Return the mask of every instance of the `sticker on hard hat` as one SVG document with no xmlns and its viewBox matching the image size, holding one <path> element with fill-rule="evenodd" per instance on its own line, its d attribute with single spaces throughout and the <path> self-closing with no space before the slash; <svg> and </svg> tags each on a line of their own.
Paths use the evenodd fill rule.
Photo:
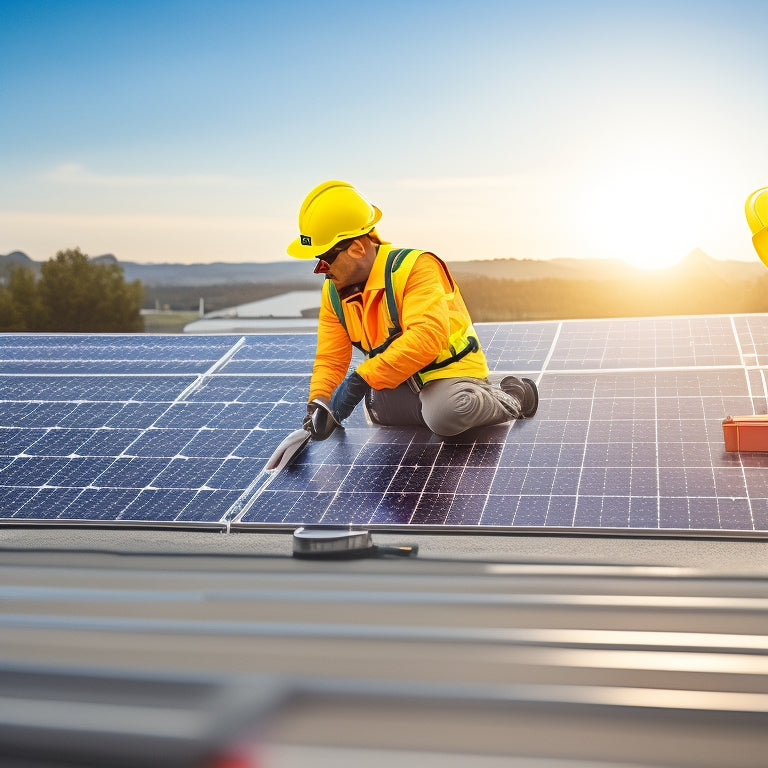
<svg viewBox="0 0 768 768">
<path fill-rule="evenodd" d="M 307 246 L 311 246 L 312 243 L 311 236 L 301 235 L 300 238 L 301 245 Z"/>
</svg>

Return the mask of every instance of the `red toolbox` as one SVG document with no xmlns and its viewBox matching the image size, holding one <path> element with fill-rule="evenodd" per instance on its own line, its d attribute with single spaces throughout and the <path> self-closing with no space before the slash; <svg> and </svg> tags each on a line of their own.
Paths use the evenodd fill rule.
<svg viewBox="0 0 768 768">
<path fill-rule="evenodd" d="M 722 422 L 726 451 L 768 451 L 768 414 L 763 415 L 729 416 Z"/>
</svg>

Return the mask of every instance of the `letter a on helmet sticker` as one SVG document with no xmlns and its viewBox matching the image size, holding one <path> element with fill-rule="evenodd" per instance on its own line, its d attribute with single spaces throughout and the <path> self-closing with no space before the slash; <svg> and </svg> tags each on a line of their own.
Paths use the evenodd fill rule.
<svg viewBox="0 0 768 768">
<path fill-rule="evenodd" d="M 312 243 L 311 236 L 301 235 L 300 237 L 301 245 L 307 246 L 311 246 Z"/>
</svg>

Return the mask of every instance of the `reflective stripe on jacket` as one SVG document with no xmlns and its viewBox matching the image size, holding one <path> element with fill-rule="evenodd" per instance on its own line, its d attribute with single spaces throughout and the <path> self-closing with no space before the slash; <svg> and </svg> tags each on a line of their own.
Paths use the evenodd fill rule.
<svg viewBox="0 0 768 768">
<path fill-rule="evenodd" d="M 330 280 L 324 283 L 319 320 L 317 350 L 309 397 L 329 397 L 344 377 L 350 364 L 352 343 L 370 355 L 356 370 L 375 389 L 394 388 L 414 375 L 423 383 L 436 378 L 469 377 L 486 378 L 488 368 L 461 294 L 446 265 L 432 253 L 403 249 L 395 252 L 391 245 L 381 245 L 362 293 L 340 301 Z M 387 261 L 393 253 L 390 304 L 393 299 L 396 317 L 392 317 L 387 299 Z"/>
</svg>

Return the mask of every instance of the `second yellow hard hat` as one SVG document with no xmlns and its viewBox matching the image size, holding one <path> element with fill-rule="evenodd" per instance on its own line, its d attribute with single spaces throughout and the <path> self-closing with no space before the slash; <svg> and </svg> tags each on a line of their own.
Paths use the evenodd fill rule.
<svg viewBox="0 0 768 768">
<path fill-rule="evenodd" d="M 753 236 L 752 239 L 754 247 L 764 264 L 768 267 L 768 186 L 754 191 L 748 198 L 745 205 L 745 214 Z"/>
</svg>

